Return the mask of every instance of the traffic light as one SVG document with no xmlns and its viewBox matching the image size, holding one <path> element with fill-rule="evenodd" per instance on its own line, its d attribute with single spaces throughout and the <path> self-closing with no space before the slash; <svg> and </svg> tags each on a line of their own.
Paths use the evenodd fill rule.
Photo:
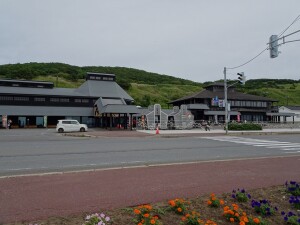
<svg viewBox="0 0 300 225">
<path fill-rule="evenodd" d="M 278 55 L 278 36 L 276 35 L 272 35 L 269 40 L 269 44 L 270 56 L 272 58 L 276 58 Z"/>
<path fill-rule="evenodd" d="M 241 73 L 237 73 L 238 77 L 238 81 L 243 85 L 245 85 L 246 81 L 246 75 L 245 77 L 244 72 L 239 72 Z"/>
</svg>

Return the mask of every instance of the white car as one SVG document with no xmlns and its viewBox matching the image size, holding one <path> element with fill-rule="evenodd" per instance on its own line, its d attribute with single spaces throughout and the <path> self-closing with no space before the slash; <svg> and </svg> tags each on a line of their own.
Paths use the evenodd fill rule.
<svg viewBox="0 0 300 225">
<path fill-rule="evenodd" d="M 56 127 L 56 131 L 60 133 L 66 132 L 70 132 L 77 131 L 84 132 L 88 130 L 88 128 L 86 124 L 81 124 L 76 120 L 58 120 L 57 126 Z"/>
</svg>

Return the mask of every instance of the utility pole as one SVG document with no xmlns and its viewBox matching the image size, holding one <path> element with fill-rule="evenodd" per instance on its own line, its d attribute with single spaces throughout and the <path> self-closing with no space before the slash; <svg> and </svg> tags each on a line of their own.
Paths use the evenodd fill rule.
<svg viewBox="0 0 300 225">
<path fill-rule="evenodd" d="M 227 86 L 226 71 L 226 67 L 224 67 L 224 96 L 225 100 L 224 98 L 225 104 L 225 126 L 226 136 L 228 133 L 228 109 L 227 94 Z"/>
</svg>

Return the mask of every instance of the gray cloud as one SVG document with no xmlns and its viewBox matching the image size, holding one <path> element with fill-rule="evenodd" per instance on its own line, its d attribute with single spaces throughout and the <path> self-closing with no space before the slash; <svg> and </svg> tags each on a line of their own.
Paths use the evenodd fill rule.
<svg viewBox="0 0 300 225">
<path fill-rule="evenodd" d="M 158 1 L 142 0 L 44 0 L 0 0 L 0 64 L 33 62 L 62 62 L 80 66 L 87 65 L 118 66 L 131 67 L 174 76 L 201 82 L 223 78 L 223 66 L 232 67 L 242 64 L 253 57 L 266 47 L 270 35 L 279 33 L 291 23 L 299 14 L 300 4 L 298 0 L 281 1 L 277 0 L 230 0 L 226 1 L 216 0 L 207 1 L 201 0 L 162 0 Z M 236 73 L 243 70 L 249 79 L 260 78 L 283 78 L 300 79 L 300 72 L 297 65 L 300 46 L 299 41 L 279 47 L 282 52 L 278 58 L 270 59 L 267 51 L 251 63 L 241 68 L 229 72 L 229 79 L 235 79 Z M 286 32 L 300 30 L 300 20 Z M 300 39 L 300 35 L 295 35 L 290 39 Z"/>
</svg>

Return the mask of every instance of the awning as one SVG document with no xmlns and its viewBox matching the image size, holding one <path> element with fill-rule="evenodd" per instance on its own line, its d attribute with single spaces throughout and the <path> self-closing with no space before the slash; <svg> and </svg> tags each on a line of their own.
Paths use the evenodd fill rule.
<svg viewBox="0 0 300 225">
<path fill-rule="evenodd" d="M 269 116 L 284 116 L 288 117 L 295 116 L 295 113 L 290 113 L 278 112 L 280 113 L 267 112 L 266 115 Z"/>
<path fill-rule="evenodd" d="M 93 108 L 91 107 L 70 107 L 48 106 L 18 106 L 0 105 L 0 115 L 21 116 L 93 116 Z"/>
<path fill-rule="evenodd" d="M 225 117 L 225 111 L 204 111 L 204 115 L 224 115 Z M 237 115 L 240 113 L 236 111 L 230 111 L 229 110 L 228 115 Z"/>
<path fill-rule="evenodd" d="M 100 113 L 112 113 L 119 114 L 117 113 L 124 114 L 128 114 L 126 113 L 133 114 L 139 114 L 141 110 L 134 105 L 107 105 L 100 109 Z"/>
<path fill-rule="evenodd" d="M 100 116 L 100 114 L 108 113 L 119 114 L 128 114 L 126 113 L 133 114 L 139 114 L 141 111 L 137 106 L 133 105 L 127 105 L 125 101 L 123 99 L 103 98 L 100 97 L 95 103 L 94 106 L 94 116 Z"/>
</svg>

